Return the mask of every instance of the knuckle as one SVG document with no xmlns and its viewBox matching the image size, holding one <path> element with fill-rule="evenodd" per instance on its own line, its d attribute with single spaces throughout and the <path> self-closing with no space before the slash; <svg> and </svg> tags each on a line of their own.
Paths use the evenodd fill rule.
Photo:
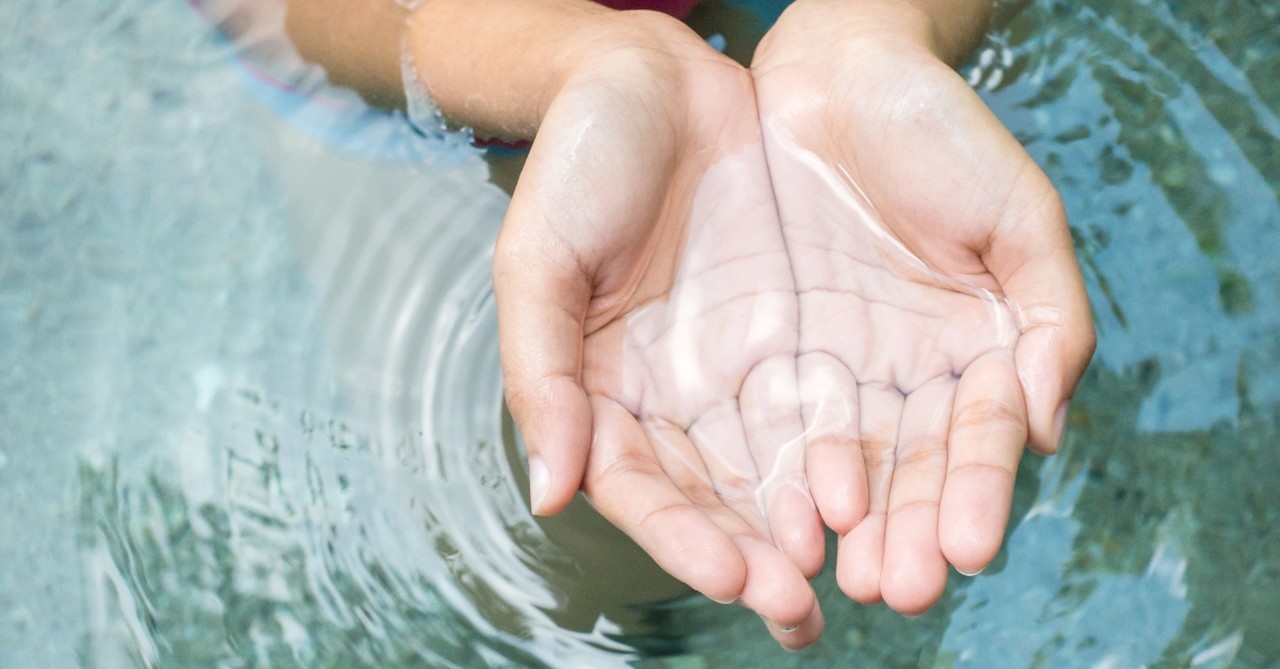
<svg viewBox="0 0 1280 669">
<path fill-rule="evenodd" d="M 627 480 L 639 477 L 651 477 L 659 474 L 659 467 L 653 460 L 638 453 L 631 452 L 611 453 L 603 462 L 593 458 L 584 483 L 584 489 L 589 495 L 596 496 L 615 490 L 625 489 Z"/>
<path fill-rule="evenodd" d="M 953 432 L 961 432 L 969 430 L 989 429 L 993 426 L 1003 426 L 1007 428 L 1023 431 L 1027 430 L 1027 422 L 1022 412 L 1012 407 L 1006 402 L 994 399 L 983 399 L 971 402 L 960 409 L 953 423 Z"/>
<path fill-rule="evenodd" d="M 912 440 L 903 451 L 897 461 L 897 469 L 912 468 L 931 468 L 944 469 L 946 464 L 948 447 L 946 438 L 940 435 L 926 435 Z"/>
</svg>

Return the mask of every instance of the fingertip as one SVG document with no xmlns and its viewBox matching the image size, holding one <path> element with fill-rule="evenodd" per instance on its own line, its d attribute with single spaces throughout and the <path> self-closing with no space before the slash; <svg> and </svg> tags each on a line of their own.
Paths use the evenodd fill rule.
<svg viewBox="0 0 1280 669">
<path fill-rule="evenodd" d="M 1068 268 L 1058 271 L 1059 280 L 1047 283 L 1054 289 L 1041 288 L 1039 295 L 1021 296 L 1026 303 L 1021 310 L 1022 331 L 1015 349 L 1015 364 L 1024 395 L 1028 418 L 1028 444 L 1033 451 L 1045 455 L 1055 454 L 1060 447 L 1067 405 L 1090 362 L 1096 349 L 1096 335 L 1091 316 L 1088 299 L 1072 257 Z"/>
<path fill-rule="evenodd" d="M 1002 544 L 1011 508 L 1014 482 L 1011 474 L 1002 467 L 974 466 L 955 472 L 949 476 L 939 508 L 939 546 L 946 561 L 962 574 L 974 574 L 983 570 L 994 558 Z"/>
<path fill-rule="evenodd" d="M 815 505 L 824 524 L 838 534 L 846 534 L 866 516 L 868 509 L 868 494 L 865 469 L 856 441 L 831 438 L 812 441 L 807 447 L 806 475 Z"/>
<path fill-rule="evenodd" d="M 735 547 L 734 542 L 700 512 L 690 507 L 671 508 L 648 517 L 653 521 L 645 526 L 624 528 L 663 570 L 713 601 L 724 604 L 744 599 L 750 571 L 744 558 Z"/>
<path fill-rule="evenodd" d="M 803 626 L 811 617 L 817 605 L 817 598 L 812 588 L 793 562 L 777 548 L 754 536 L 740 535 L 732 539 L 744 562 L 746 577 L 741 593 L 741 601 L 743 605 L 765 618 L 772 626 L 782 630 Z"/>
<path fill-rule="evenodd" d="M 690 507 L 682 507 L 660 512 L 661 516 L 652 516 L 653 522 L 650 526 L 633 528 L 644 534 L 632 536 L 663 570 L 713 601 L 720 603 L 730 603 L 743 599 L 750 571 L 745 560 L 728 536 L 702 513 Z"/>
<path fill-rule="evenodd" d="M 945 589 L 948 565 L 939 545 L 936 511 L 921 505 L 904 509 L 892 516 L 886 532 L 885 549 L 880 585 L 881 595 L 885 603 L 892 609 L 903 615 L 916 616 L 924 613 L 940 599 Z"/>
<path fill-rule="evenodd" d="M 845 570 L 837 570 L 837 585 L 844 594 L 852 600 L 863 605 L 869 606 L 881 603 L 883 599 L 877 578 L 865 576 Z"/>
<path fill-rule="evenodd" d="M 928 581 L 906 587 L 899 585 L 882 588 L 882 597 L 885 604 L 891 609 L 904 616 L 913 617 L 922 615 L 938 602 L 944 592 L 947 579 L 945 569 L 939 577 L 935 578 L 931 576 Z"/>
<path fill-rule="evenodd" d="M 673 562 L 661 565 L 671 574 L 711 600 L 721 604 L 729 604 L 739 601 L 742 596 L 747 578 L 747 567 L 740 559 L 729 558 L 724 554 L 706 556 L 700 559 L 696 557 L 677 567 Z M 698 569 L 699 564 L 710 568 Z"/>
<path fill-rule="evenodd" d="M 1054 329 L 1033 329 L 1023 335 L 1015 353 L 1015 362 L 1026 405 L 1028 436 L 1028 446 L 1035 452 L 1042 455 L 1054 455 L 1060 448 L 1072 394 L 1088 361 L 1065 362 L 1071 354 L 1065 350 L 1061 334 Z"/>
<path fill-rule="evenodd" d="M 1008 520 L 1019 462 L 1035 418 L 1026 413 L 1028 402 L 1010 366 L 1016 363 L 1003 353 L 989 355 L 970 365 L 958 386 L 948 448 L 948 469 L 938 512 L 938 540 L 945 558 L 960 571 L 971 573 L 982 569 L 994 556 L 1000 547 Z"/>
<path fill-rule="evenodd" d="M 782 627 L 762 617 L 771 635 L 786 651 L 798 651 L 817 641 L 823 633 L 825 628 L 825 619 L 820 607 L 815 604 L 810 614 L 805 621 L 797 625 Z"/>
<path fill-rule="evenodd" d="M 626 534 L 668 574 L 714 601 L 726 603 L 739 599 L 745 587 L 748 571 L 744 557 L 729 535 L 710 517 L 692 503 L 684 490 L 680 489 L 654 456 L 649 436 L 626 409 L 599 395 L 591 395 L 592 407 L 596 420 L 595 435 L 584 488 L 595 509 Z"/>
<path fill-rule="evenodd" d="M 665 562 L 659 563 L 671 574 L 711 600 L 721 604 L 735 603 L 741 600 L 747 583 L 748 571 L 745 561 L 733 550 L 707 551 L 702 558 L 686 556 L 681 556 L 681 562 Z M 729 543 L 726 536 L 726 550 Z"/>
<path fill-rule="evenodd" d="M 837 554 L 836 573 L 837 584 L 843 593 L 851 599 L 865 605 L 877 604 L 883 600 L 881 586 L 884 529 L 883 516 L 868 516 L 840 540 Z"/>
<path fill-rule="evenodd" d="M 528 461 L 530 499 L 532 512 L 536 515 L 548 515 L 544 503 L 549 487 L 549 473 L 543 458 L 536 456 L 531 456 Z"/>
<path fill-rule="evenodd" d="M 824 524 L 838 534 L 845 535 L 867 515 L 869 504 L 867 477 L 859 433 L 860 412 L 858 383 L 846 365 L 826 352 L 809 352 L 799 357 L 797 364 L 805 428 L 805 468 L 807 481 L 815 504 Z"/>
<path fill-rule="evenodd" d="M 825 539 L 820 519 L 813 501 L 804 490 L 788 485 L 778 490 L 769 504 L 770 510 L 769 519 L 771 532 L 777 545 L 795 564 L 806 578 L 812 578 L 821 570 L 825 549 Z"/>
<path fill-rule="evenodd" d="M 982 257 L 1017 310 L 1021 333 L 1015 351 L 1016 365 L 1026 403 L 1028 423 L 1028 445 L 1037 453 L 1052 454 L 1059 448 L 1060 440 L 1056 419 L 1060 406 L 1071 397 L 1095 350 L 1096 340 L 1088 294 L 1076 257 L 1061 198 L 1040 172 L 1040 188 L 1026 188 L 1022 206 L 1009 206 L 1007 221 L 1014 223 L 994 238 L 990 251 Z"/>
<path fill-rule="evenodd" d="M 981 558 L 958 556 L 959 557 L 949 558 L 949 562 L 956 572 L 963 576 L 970 578 L 976 577 L 984 571 L 994 557 L 985 559 Z"/>
<path fill-rule="evenodd" d="M 896 581 L 892 585 L 886 584 L 882 587 L 882 595 L 884 603 L 898 613 L 910 617 L 915 617 L 923 614 L 939 601 L 945 589 L 947 577 L 945 564 L 939 573 L 920 574 L 913 578 L 911 583 Z"/>
<path fill-rule="evenodd" d="M 528 457 L 529 495 L 532 512 L 536 515 L 554 515 L 567 507 L 582 485 L 593 427 L 592 410 L 584 391 L 575 383 L 567 379 L 556 379 L 548 383 L 542 392 L 516 402 L 510 402 L 513 417 L 524 438 Z"/>
<path fill-rule="evenodd" d="M 563 249 L 547 249 L 538 228 L 511 221 L 520 217 L 511 208 L 498 241 L 492 268 L 498 315 L 499 348 L 507 405 L 523 439 L 529 461 L 531 510 L 537 515 L 552 515 L 566 507 L 581 486 L 592 433 L 592 411 L 581 381 L 583 370 L 583 321 L 591 293 L 591 283 L 578 264 L 563 261 Z"/>
<path fill-rule="evenodd" d="M 960 573 L 966 575 L 974 575 L 983 571 L 994 558 L 1002 544 L 1004 529 L 1007 521 L 1009 504 L 1001 499 L 992 499 L 981 504 L 994 504 L 994 509 L 990 507 L 979 509 L 954 509 L 945 498 L 940 515 L 939 545 L 945 560 Z"/>
<path fill-rule="evenodd" d="M 1055 412 L 1054 417 L 1052 437 L 1053 449 L 1054 454 L 1060 449 L 1065 430 L 1067 417 L 1069 412 L 1070 402 L 1070 398 L 1062 401 Z"/>
</svg>

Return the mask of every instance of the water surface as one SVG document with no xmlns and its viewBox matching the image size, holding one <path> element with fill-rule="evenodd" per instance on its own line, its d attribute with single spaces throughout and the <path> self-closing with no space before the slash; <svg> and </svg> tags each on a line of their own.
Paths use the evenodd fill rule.
<svg viewBox="0 0 1280 669">
<path fill-rule="evenodd" d="M 538 524 L 528 515 L 518 443 L 503 412 L 487 261 L 505 203 L 475 153 L 434 150 L 398 120 L 354 123 L 364 136 L 341 143 L 305 109 L 282 116 L 198 15 L 182 3 L 127 1 L 104 7 L 18 0 L 0 5 L 0 181 L 0 519 L 0 666 L 883 666 L 887 667 L 1274 666 L 1280 663 L 1275 621 L 1280 602 L 1280 261 L 1280 12 L 1273 3 L 1033 2 L 1004 8 L 1000 27 L 963 71 L 1058 185 L 1068 209 L 1101 335 L 1098 354 L 1078 393 L 1062 455 L 1024 459 L 1007 546 L 985 574 L 953 579 L 940 605 L 916 620 L 844 600 L 828 571 L 816 580 L 829 632 L 805 653 L 780 652 L 750 613 L 689 598 L 583 507 L 565 521 Z"/>
</svg>

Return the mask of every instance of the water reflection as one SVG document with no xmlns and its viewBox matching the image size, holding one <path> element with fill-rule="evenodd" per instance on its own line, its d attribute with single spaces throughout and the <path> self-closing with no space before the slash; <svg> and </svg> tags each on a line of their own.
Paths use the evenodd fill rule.
<svg viewBox="0 0 1280 669">
<path fill-rule="evenodd" d="M 1266 667 L 1280 664 L 1273 617 L 1280 608 L 1280 448 L 1280 140 L 1280 39 L 1275 6 L 1262 2 L 1015 5 L 972 78 L 1063 191 L 1096 309 L 1101 348 L 1073 407 L 1070 447 L 1049 464 L 1029 456 L 1022 465 L 1007 550 L 979 578 L 954 580 L 940 605 L 915 621 L 843 599 L 828 571 L 815 581 L 829 620 L 827 637 L 802 655 L 779 652 L 750 614 L 691 601 L 585 507 L 561 523 L 539 524 L 528 516 L 517 442 L 502 409 L 486 263 L 504 202 L 470 157 L 445 165 L 345 155 L 256 107 L 223 45 L 181 4 L 135 1 L 94 14 L 37 2 L 0 4 L 0 23 L 17 27 L 0 72 L 0 388 L 0 496 L 8 515 L 0 526 L 19 550 L 0 553 L 0 664 L 126 666 L 609 666 L 1027 666 L 1075 663 Z"/>
<path fill-rule="evenodd" d="M 1107 651 L 1120 651 L 1121 666 L 1136 663 L 1267 666 L 1280 659 L 1280 649 L 1263 630 L 1275 604 L 1275 577 L 1267 574 L 1280 552 L 1265 525 L 1280 514 L 1266 492 L 1280 486 L 1274 444 L 1279 400 L 1277 348 L 1280 232 L 1280 125 L 1276 121 L 1280 86 L 1259 76 L 1259 66 L 1280 59 L 1280 30 L 1274 20 L 1275 8 L 1241 3 L 1200 7 L 1143 1 L 1124 5 L 1032 3 L 1007 28 L 1027 73 L 988 97 L 1063 191 L 1101 329 L 1099 354 L 1078 395 L 1072 418 L 1074 441 L 1050 489 L 1081 485 L 1069 516 L 1075 536 L 1057 583 L 1068 605 L 1027 611 L 1057 611 L 1036 656 L 1055 657 L 1083 640 L 1102 663 Z M 1131 600 L 1145 608 L 1141 619 L 1154 625 L 1175 614 L 1163 631 L 1133 623 L 1113 628 L 1131 635 L 1119 640 L 1079 618 L 1097 602 Z M 1172 586 L 1160 564 L 1184 564 L 1181 590 Z M 1029 517 L 1010 539 L 1010 570 L 1019 536 L 1044 519 Z M 1010 604 L 984 609 L 997 619 Z M 968 597 L 988 589 L 980 578 Z M 1046 532 L 1038 540 L 1048 544 L 1056 534 Z"/>
<path fill-rule="evenodd" d="M 1041 470 L 1041 495 L 1007 543 L 1008 557 L 1000 578 L 979 579 L 967 590 L 964 603 L 953 614 L 939 653 L 959 667 L 1015 666 L 1143 666 L 1159 656 L 1165 644 L 1178 632 L 1188 611 L 1184 578 L 1186 562 L 1178 545 L 1161 543 L 1144 570 L 1113 572 L 1070 563 L 1082 525 L 1071 517 L 1087 478 L 1084 471 L 1065 479 L 1062 471 L 1067 459 L 1058 457 Z M 1026 619 L 1038 623 L 1027 630 Z"/>
<path fill-rule="evenodd" d="M 105 647 L 124 646 L 142 664 L 244 660 L 279 665 L 394 666 L 424 661 L 433 666 L 507 665 L 604 666 L 621 662 L 638 648 L 660 653 L 679 638 L 665 627 L 699 602 L 680 603 L 687 593 L 581 502 L 562 518 L 536 523 L 529 513 L 518 444 L 503 410 L 489 269 L 493 239 L 506 197 L 484 181 L 483 166 L 476 156 L 382 161 L 340 153 L 268 113 L 258 113 L 270 177 L 285 197 L 290 235 L 308 278 L 297 296 L 316 308 L 291 334 L 314 342 L 290 378 L 231 379 L 236 360 L 215 363 L 196 372 L 199 398 L 216 438 L 187 440 L 180 456 L 147 459 L 146 466 L 162 470 L 142 482 L 121 475 L 118 457 L 82 466 L 90 580 L 116 584 L 96 608 L 118 611 L 135 624 L 95 629 L 95 657 L 109 657 Z"/>
</svg>

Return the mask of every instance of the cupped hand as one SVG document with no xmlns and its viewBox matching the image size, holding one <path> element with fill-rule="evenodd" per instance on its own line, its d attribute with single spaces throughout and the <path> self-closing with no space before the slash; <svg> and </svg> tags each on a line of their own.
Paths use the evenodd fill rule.
<svg viewBox="0 0 1280 669">
<path fill-rule="evenodd" d="M 822 632 L 822 616 L 807 580 L 823 562 L 822 523 L 804 485 L 803 427 L 796 384 L 797 300 L 790 264 L 772 199 L 750 73 L 710 49 L 681 23 L 649 13 L 626 13 L 627 41 L 601 43 L 550 99 L 500 234 L 493 265 L 501 350 L 509 407 L 526 440 L 534 511 L 545 514 L 561 510 L 581 486 L 597 510 L 628 534 L 668 572 L 715 600 L 739 602 L 763 616 L 778 642 L 793 648 L 812 642 Z"/>
<path fill-rule="evenodd" d="M 836 574 L 843 591 L 860 602 L 885 601 L 900 612 L 919 614 L 941 597 L 949 563 L 965 574 L 982 570 L 998 550 L 1007 523 L 1018 460 L 1025 444 L 1046 453 L 1058 447 L 1068 400 L 1092 353 L 1094 339 L 1089 307 L 1059 197 L 1047 178 L 962 79 L 930 50 L 928 31 L 892 12 L 861 16 L 839 3 L 799 3 L 784 13 L 757 52 L 753 67 L 768 163 L 799 296 L 798 386 L 802 393 L 808 484 L 825 523 L 841 535 Z"/>
</svg>

